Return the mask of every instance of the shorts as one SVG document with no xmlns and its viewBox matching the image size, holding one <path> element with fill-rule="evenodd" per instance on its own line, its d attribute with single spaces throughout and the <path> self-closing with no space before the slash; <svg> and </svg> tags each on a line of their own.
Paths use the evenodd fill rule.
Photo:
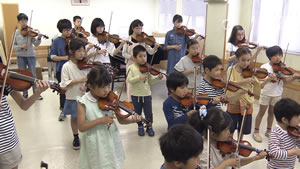
<svg viewBox="0 0 300 169">
<path fill-rule="evenodd" d="M 77 118 L 77 101 L 75 100 L 65 100 L 64 108 L 63 111 L 64 115 L 71 115 L 72 118 Z"/>
<path fill-rule="evenodd" d="M 15 167 L 19 165 L 22 159 L 22 156 L 19 144 L 18 142 L 17 145 L 10 151 L 3 154 L 0 154 L 0 169 L 10 169 Z"/>
<path fill-rule="evenodd" d="M 267 105 L 265 106 L 269 105 L 274 106 L 281 98 L 281 96 L 273 96 L 275 97 L 263 95 L 261 93 L 259 101 L 260 106 L 261 105 Z"/>
<path fill-rule="evenodd" d="M 237 128 L 239 132 L 240 130 L 243 117 L 240 113 L 231 113 L 227 112 L 230 116 L 232 119 L 232 123 L 230 128 L 230 132 L 231 134 L 234 133 L 234 132 Z M 244 125 L 243 134 L 247 134 L 246 135 L 251 133 L 252 121 L 252 114 L 247 114 L 245 118 Z"/>
</svg>

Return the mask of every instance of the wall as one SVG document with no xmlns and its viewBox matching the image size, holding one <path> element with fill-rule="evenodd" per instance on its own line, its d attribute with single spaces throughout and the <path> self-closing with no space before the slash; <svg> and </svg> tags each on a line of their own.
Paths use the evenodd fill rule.
<svg viewBox="0 0 300 169">
<path fill-rule="evenodd" d="M 51 38 L 59 35 L 56 25 L 59 19 L 65 18 L 72 21 L 73 15 L 79 15 L 84 17 L 82 25 L 86 30 L 90 32 L 90 26 L 92 21 L 95 17 L 99 17 L 103 19 L 106 26 L 106 30 L 108 30 L 110 15 L 111 11 L 113 11 L 113 15 L 112 20 L 110 33 L 114 33 L 118 34 L 122 37 L 128 37 L 128 29 L 131 22 L 135 19 L 141 19 L 144 24 L 144 31 L 149 34 L 153 31 L 158 29 L 159 0 L 132 0 L 128 1 L 122 0 L 90 0 L 90 6 L 71 6 L 71 0 L 3 0 L 0 2 L 7 3 L 19 3 L 19 11 L 25 13 L 30 17 L 31 10 L 33 10 L 33 13 L 31 26 L 40 30 L 40 32 L 47 35 Z M 41 45 L 50 45 L 51 41 L 50 39 L 48 40 L 43 40 Z M 0 28 L 1 31 L 2 24 L 1 23 Z"/>
</svg>

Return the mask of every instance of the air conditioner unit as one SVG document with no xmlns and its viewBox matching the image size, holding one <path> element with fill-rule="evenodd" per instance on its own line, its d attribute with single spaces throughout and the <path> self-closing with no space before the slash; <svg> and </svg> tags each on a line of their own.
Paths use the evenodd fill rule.
<svg viewBox="0 0 300 169">
<path fill-rule="evenodd" d="M 226 0 L 204 0 L 204 2 L 206 2 L 211 3 L 209 2 L 218 3 L 226 3 L 228 1 Z"/>
</svg>

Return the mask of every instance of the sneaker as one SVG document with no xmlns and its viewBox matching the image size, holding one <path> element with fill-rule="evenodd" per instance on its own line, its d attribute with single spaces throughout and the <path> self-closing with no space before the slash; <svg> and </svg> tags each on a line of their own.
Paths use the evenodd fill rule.
<svg viewBox="0 0 300 169">
<path fill-rule="evenodd" d="M 74 137 L 73 144 L 73 149 L 75 150 L 79 150 L 80 148 L 80 142 L 79 137 Z"/>
<path fill-rule="evenodd" d="M 150 137 L 151 135 L 151 137 L 155 135 L 155 132 L 154 132 L 152 127 L 147 127 L 146 132 L 147 132 Z"/>
<path fill-rule="evenodd" d="M 28 98 L 28 94 L 23 94 L 23 96 L 26 100 Z"/>
<path fill-rule="evenodd" d="M 43 100 L 43 97 L 41 96 L 39 96 L 38 100 Z"/>
<path fill-rule="evenodd" d="M 64 111 L 62 111 L 59 116 L 58 120 L 60 121 L 64 121 L 64 120 L 66 117 L 63 112 Z"/>
<path fill-rule="evenodd" d="M 270 134 L 270 131 L 266 131 L 265 134 L 265 136 L 269 138 Z"/>
<path fill-rule="evenodd" d="M 144 136 L 145 134 L 143 126 L 139 126 L 138 129 L 138 135 L 140 136 Z"/>
<path fill-rule="evenodd" d="M 259 133 L 253 133 L 253 135 L 252 135 L 254 140 L 257 142 L 261 143 L 262 141 L 262 139 Z"/>
</svg>

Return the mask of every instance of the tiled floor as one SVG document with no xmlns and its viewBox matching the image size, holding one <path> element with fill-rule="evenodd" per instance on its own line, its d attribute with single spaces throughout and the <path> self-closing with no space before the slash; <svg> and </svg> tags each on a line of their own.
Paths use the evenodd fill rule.
<svg viewBox="0 0 300 169">
<path fill-rule="evenodd" d="M 63 122 L 58 122 L 59 108 L 58 96 L 49 90 L 48 90 L 42 94 L 45 100 L 38 101 L 26 112 L 22 111 L 10 97 L 8 98 L 14 117 L 17 128 L 17 131 L 20 139 L 23 158 L 21 165 L 18 167 L 21 169 L 38 169 L 41 161 L 43 160 L 49 164 L 49 169 L 77 169 L 78 164 L 79 152 L 72 149 L 72 133 L 70 127 L 70 116 Z M 166 131 L 167 124 L 162 111 L 162 104 L 167 96 L 167 91 L 164 80 L 152 85 L 154 118 L 154 129 L 156 133 L 155 137 L 151 137 L 147 136 L 141 137 L 137 135 L 137 124 L 123 125 L 119 125 L 126 154 L 126 159 L 124 169 L 158 169 L 164 161 L 159 149 L 158 140 L 159 136 Z M 263 136 L 263 143 L 260 144 L 253 141 L 252 136 L 250 135 L 244 137 L 255 147 L 261 149 L 267 148 L 267 138 Z M 259 169 L 266 168 L 266 160 L 261 160 L 241 168 L 250 169 L 256 168 Z M 262 122 L 261 130 L 263 133 L 266 126 L 266 115 Z M 256 102 L 254 107 L 253 126 L 258 107 Z M 121 84 L 117 84 L 116 88 L 120 90 Z M 298 162 L 295 168 L 300 168 L 300 164 Z M 125 99 L 125 94 L 121 97 Z"/>
</svg>

